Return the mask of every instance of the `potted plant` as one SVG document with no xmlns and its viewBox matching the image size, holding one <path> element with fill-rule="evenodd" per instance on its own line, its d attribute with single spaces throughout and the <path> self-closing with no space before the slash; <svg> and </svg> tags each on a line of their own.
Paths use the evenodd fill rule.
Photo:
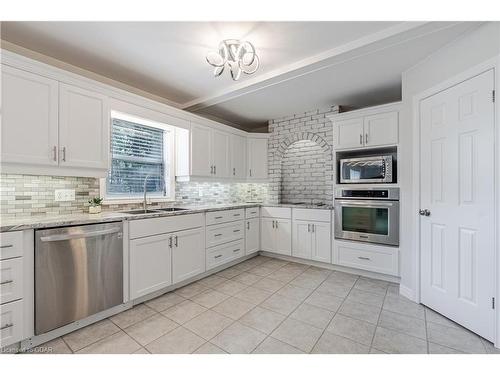
<svg viewBox="0 0 500 375">
<path fill-rule="evenodd" d="M 103 199 L 104 198 L 99 197 L 95 197 L 91 199 L 87 202 L 90 204 L 89 209 L 89 213 L 92 214 L 96 214 L 101 213 L 102 210 L 101 206 Z"/>
</svg>

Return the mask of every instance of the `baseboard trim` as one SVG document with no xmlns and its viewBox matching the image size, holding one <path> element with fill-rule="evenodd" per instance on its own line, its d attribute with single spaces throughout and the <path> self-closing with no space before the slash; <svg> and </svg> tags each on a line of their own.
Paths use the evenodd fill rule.
<svg viewBox="0 0 500 375">
<path fill-rule="evenodd" d="M 419 301 L 417 301 L 414 290 L 402 284 L 400 284 L 400 289 L 399 291 L 400 295 L 401 295 L 409 299 L 414 302 L 419 303 Z"/>
</svg>

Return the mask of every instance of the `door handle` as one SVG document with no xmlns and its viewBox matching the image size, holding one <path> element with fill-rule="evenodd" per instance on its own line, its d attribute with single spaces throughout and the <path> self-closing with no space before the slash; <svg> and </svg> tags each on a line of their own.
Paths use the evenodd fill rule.
<svg viewBox="0 0 500 375">
<path fill-rule="evenodd" d="M 169 248 L 172 248 L 172 237 L 169 237 L 169 246 L 168 244 Z"/>
<path fill-rule="evenodd" d="M 278 229 L 278 221 L 276 221 L 276 229 Z"/>
<path fill-rule="evenodd" d="M 57 161 L 57 146 L 53 146 L 53 161 Z"/>
<path fill-rule="evenodd" d="M 365 133 L 365 144 L 368 144 L 368 133 Z"/>
<path fill-rule="evenodd" d="M 214 165 L 214 175 L 216 175 L 216 165 Z"/>
<path fill-rule="evenodd" d="M 66 148 L 67 147 L 63 146 L 62 151 L 62 161 L 65 162 L 66 162 Z"/>
<path fill-rule="evenodd" d="M 249 169 L 249 174 L 251 178 L 252 176 L 252 169 Z"/>
<path fill-rule="evenodd" d="M 364 144 L 363 143 L 363 136 L 361 133 L 359 137 L 360 139 L 360 145 Z"/>
<path fill-rule="evenodd" d="M 311 224 L 312 229 L 312 233 L 316 232 L 315 231 L 315 224 Z"/>
<path fill-rule="evenodd" d="M 175 247 L 178 247 L 178 237 L 176 234 L 175 239 Z"/>
<path fill-rule="evenodd" d="M 273 219 L 272 224 L 273 230 L 275 227 L 275 222 Z"/>
<path fill-rule="evenodd" d="M 430 216 L 431 213 L 430 210 L 426 209 L 421 209 L 420 208 L 419 213 L 422 216 L 426 216 L 426 217 Z"/>
<path fill-rule="evenodd" d="M 247 230 L 250 230 L 250 223 L 251 222 L 247 221 Z"/>
<path fill-rule="evenodd" d="M 233 168 L 233 176 L 235 176 L 235 168 Z"/>
</svg>

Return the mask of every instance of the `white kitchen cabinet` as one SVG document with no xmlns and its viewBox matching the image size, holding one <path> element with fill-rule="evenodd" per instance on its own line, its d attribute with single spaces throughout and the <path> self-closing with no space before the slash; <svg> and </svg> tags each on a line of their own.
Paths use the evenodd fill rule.
<svg viewBox="0 0 500 375">
<path fill-rule="evenodd" d="M 172 280 L 174 284 L 188 279 L 204 272 L 205 270 L 205 251 L 204 238 L 205 234 L 203 228 L 195 229 L 172 233 Z"/>
<path fill-rule="evenodd" d="M 129 248 L 130 276 L 130 298 L 135 299 L 166 287 L 172 284 L 172 237 L 168 234 L 163 234 L 131 240 Z"/>
<path fill-rule="evenodd" d="M 234 179 L 245 179 L 246 175 L 247 141 L 245 137 L 237 135 L 231 135 L 231 177 Z"/>
<path fill-rule="evenodd" d="M 2 347 L 16 343 L 25 338 L 23 325 L 24 313 L 24 308 L 22 300 L 11 302 L 0 305 L 0 347 Z"/>
<path fill-rule="evenodd" d="M 222 178 L 226 178 L 230 177 L 230 134 L 221 131 L 213 130 L 212 133 L 212 157 L 213 173 L 214 177 Z"/>
<path fill-rule="evenodd" d="M 268 178 L 268 138 L 253 138 L 249 137 L 247 140 L 247 167 L 248 171 L 247 178 L 250 180 L 263 180 Z"/>
<path fill-rule="evenodd" d="M 8 66 L 2 64 L 2 96 L 1 157 L 2 163 L 11 163 L 36 166 L 58 166 L 58 82 L 47 78 Z"/>
<path fill-rule="evenodd" d="M 356 118 L 340 121 L 334 122 L 334 133 L 335 147 L 336 149 L 355 148 L 363 146 L 364 136 L 364 129 L 363 118 Z"/>
<path fill-rule="evenodd" d="M 312 249 L 312 236 L 310 230 L 311 223 L 304 221 L 294 221 L 292 233 L 293 233 L 292 246 L 292 256 L 301 258 L 306 259 L 311 259 Z"/>
<path fill-rule="evenodd" d="M 260 251 L 260 220 L 257 216 L 256 218 L 251 218 L 246 220 L 245 225 L 245 243 L 246 255 L 247 255 Z"/>
<path fill-rule="evenodd" d="M 275 246 L 275 223 L 273 218 L 263 217 L 261 220 L 261 250 L 264 251 L 274 252 Z"/>
<path fill-rule="evenodd" d="M 312 246 L 311 259 L 315 260 L 320 262 L 331 263 L 331 223 L 326 223 L 314 222 L 312 229 L 313 230 L 312 237 Z"/>
<path fill-rule="evenodd" d="M 364 146 L 377 146 L 390 145 L 398 143 L 398 112 L 389 112 L 387 113 L 382 113 L 364 117 Z"/>
<path fill-rule="evenodd" d="M 331 246 L 330 233 L 331 235 L 330 223 L 317 222 L 313 221 L 309 221 L 293 220 L 292 256 L 329 263 L 331 262 Z"/>
<path fill-rule="evenodd" d="M 107 169 L 109 161 L 110 121 L 107 97 L 98 93 L 77 87 L 64 84 L 60 84 L 59 127 L 59 157 L 60 165 L 71 167 L 98 168 Z"/>
<path fill-rule="evenodd" d="M 191 140 L 190 149 L 191 169 L 190 174 L 193 176 L 202 176 L 211 177 L 213 174 L 212 151 L 212 146 L 211 135 L 212 131 L 210 128 L 198 125 L 193 123 L 191 126 L 191 135 L 190 133 Z"/>
<path fill-rule="evenodd" d="M 284 255 L 291 255 L 291 220 L 279 218 L 261 218 L 261 250 Z"/>
</svg>

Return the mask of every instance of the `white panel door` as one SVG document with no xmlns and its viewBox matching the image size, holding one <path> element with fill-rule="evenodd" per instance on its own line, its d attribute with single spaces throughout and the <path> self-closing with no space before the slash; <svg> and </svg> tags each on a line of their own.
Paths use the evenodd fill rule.
<svg viewBox="0 0 500 375">
<path fill-rule="evenodd" d="M 312 234 L 311 223 L 306 221 L 300 221 L 296 220 L 298 221 L 293 221 L 292 240 L 292 256 L 307 259 L 311 259 L 312 251 Z"/>
<path fill-rule="evenodd" d="M 260 138 L 248 138 L 248 156 L 247 160 L 248 166 L 247 165 L 248 172 L 247 177 L 250 179 L 268 179 L 268 140 Z"/>
<path fill-rule="evenodd" d="M 283 219 L 276 219 L 275 222 L 276 239 L 276 243 L 275 252 L 279 254 L 288 255 L 292 255 L 292 243 L 291 220 Z"/>
<path fill-rule="evenodd" d="M 336 149 L 340 149 L 362 147 L 364 143 L 363 132 L 363 118 L 355 118 L 346 120 L 338 121 L 334 123 L 334 141 Z"/>
<path fill-rule="evenodd" d="M 245 252 L 247 255 L 256 252 L 260 250 L 260 224 L 259 226 L 260 219 L 258 218 L 246 219 L 245 240 Z"/>
<path fill-rule="evenodd" d="M 58 82 L 54 80 L 2 65 L 1 92 L 2 123 L 1 130 L 1 161 L 34 165 L 58 165 L 57 155 L 58 137 Z"/>
<path fill-rule="evenodd" d="M 223 132 L 217 131 L 213 131 L 212 140 L 213 138 L 212 154 L 213 156 L 214 174 L 217 177 L 226 178 L 230 177 L 230 134 Z"/>
<path fill-rule="evenodd" d="M 264 251 L 275 252 L 276 246 L 276 241 L 275 220 L 272 218 L 261 218 L 261 250 Z"/>
<path fill-rule="evenodd" d="M 172 284 L 171 263 L 171 256 L 172 250 L 171 245 L 171 235 L 164 235 L 158 235 L 132 240 L 130 242 L 130 298 L 134 299 L 148 294 L 166 287 Z"/>
<path fill-rule="evenodd" d="M 491 304 L 495 289 L 494 265 L 495 261 L 494 250 L 495 237 L 494 228 L 494 105 L 492 98 L 494 79 L 493 71 L 488 71 L 421 101 L 420 106 L 421 128 L 421 209 L 429 209 L 430 215 L 421 217 L 421 297 L 422 303 L 486 338 L 492 341 L 494 330 L 494 311 Z"/>
<path fill-rule="evenodd" d="M 231 177 L 238 179 L 244 179 L 246 176 L 246 158 L 247 154 L 246 150 L 247 142 L 245 137 L 236 135 L 231 135 L 231 165 L 232 163 L 231 172 Z"/>
<path fill-rule="evenodd" d="M 331 263 L 331 223 L 321 223 L 317 222 L 313 223 L 312 230 L 312 250 L 311 259 L 322 262 Z"/>
<path fill-rule="evenodd" d="M 212 131 L 210 128 L 201 126 L 196 124 L 192 124 L 191 129 L 191 175 L 196 176 L 213 176 L 212 171 Z"/>
<path fill-rule="evenodd" d="M 396 144 L 398 143 L 398 112 L 388 112 L 364 117 L 364 146 L 378 146 Z"/>
<path fill-rule="evenodd" d="M 60 84 L 59 125 L 60 166 L 108 169 L 110 122 L 108 100 L 106 96 L 74 86 L 64 84 Z"/>
<path fill-rule="evenodd" d="M 172 278 L 174 284 L 188 279 L 204 272 L 205 270 L 205 234 L 202 228 L 195 229 L 172 233 Z"/>
</svg>

